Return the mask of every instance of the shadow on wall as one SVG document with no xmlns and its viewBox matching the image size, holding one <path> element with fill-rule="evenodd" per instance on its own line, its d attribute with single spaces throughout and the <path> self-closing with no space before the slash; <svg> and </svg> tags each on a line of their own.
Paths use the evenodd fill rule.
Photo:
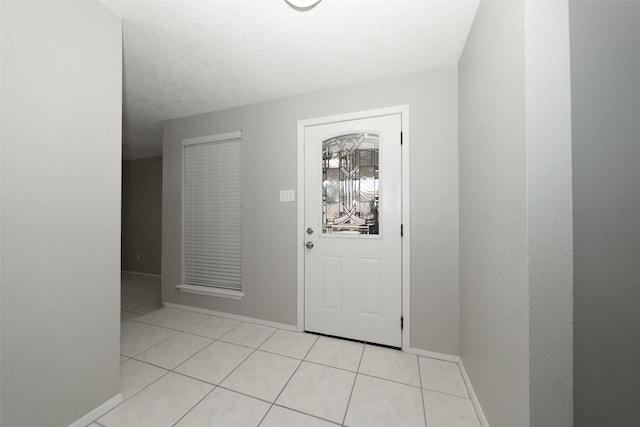
<svg viewBox="0 0 640 427">
<path fill-rule="evenodd" d="M 122 233 L 121 260 L 122 270 L 127 271 L 159 275 L 161 271 L 161 233 L 162 211 L 162 157 L 156 157 L 143 159 L 123 161 L 122 174 Z"/>
</svg>

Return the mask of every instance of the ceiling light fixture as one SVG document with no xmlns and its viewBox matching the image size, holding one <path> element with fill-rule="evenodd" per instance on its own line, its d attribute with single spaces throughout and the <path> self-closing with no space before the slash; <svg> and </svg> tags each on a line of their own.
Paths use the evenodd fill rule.
<svg viewBox="0 0 640 427">
<path fill-rule="evenodd" d="M 316 6 L 321 0 L 285 0 L 290 6 L 298 10 L 309 10 Z"/>
</svg>

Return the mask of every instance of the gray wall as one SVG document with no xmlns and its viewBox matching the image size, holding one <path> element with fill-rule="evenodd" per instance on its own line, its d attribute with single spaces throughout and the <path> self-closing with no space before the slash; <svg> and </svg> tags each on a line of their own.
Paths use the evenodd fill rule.
<svg viewBox="0 0 640 427">
<path fill-rule="evenodd" d="M 527 199 L 524 38 L 525 10 L 523 1 L 481 3 L 459 64 L 460 138 L 459 142 L 460 180 L 460 271 L 461 357 L 491 427 L 528 427 L 529 407 L 529 363 Z"/>
<path fill-rule="evenodd" d="M 161 234 L 162 212 L 162 157 L 124 161 L 122 167 L 122 243 L 121 254 L 122 270 L 152 274 L 161 274 Z"/>
<path fill-rule="evenodd" d="M 624 1 L 604 2 L 570 2 L 573 139 L 574 232 L 575 374 L 575 423 L 581 427 L 599 426 L 628 427 L 640 425 L 640 394 L 637 389 L 640 372 L 640 229 L 640 53 L 637 46 L 640 39 L 640 3 Z"/>
<path fill-rule="evenodd" d="M 461 357 L 491 426 L 572 426 L 572 250 L 570 92 L 568 10 L 567 2 L 492 1 L 481 4 L 460 63 L 460 282 L 461 304 Z"/>
<path fill-rule="evenodd" d="M 568 0 L 525 1 L 525 40 L 527 176 L 529 279 L 529 328 L 530 426 L 573 427 L 573 354 L 572 341 L 573 329 L 572 296 L 573 292 L 571 170 L 571 111 L 570 62 Z"/>
<path fill-rule="evenodd" d="M 164 132 L 163 221 L 162 293 L 164 301 L 189 305 L 293 325 L 297 322 L 296 245 L 296 203 L 279 203 L 279 189 L 297 189 L 297 120 L 403 104 L 410 105 L 411 161 L 411 343 L 413 347 L 451 354 L 458 354 L 458 258 L 457 67 L 447 67 L 426 73 L 385 81 L 333 89 L 166 122 Z M 175 288 L 181 281 L 181 138 L 233 131 L 243 130 L 243 207 L 243 279 L 244 301 L 238 301 L 181 293 Z"/>
<path fill-rule="evenodd" d="M 3 2 L 2 7 L 2 165 L 1 281 L 2 351 L 1 363 L 2 417 L 0 424 L 4 427 L 57 427 L 69 425 L 119 393 L 119 271 L 121 139 L 121 23 L 98 2 Z"/>
</svg>

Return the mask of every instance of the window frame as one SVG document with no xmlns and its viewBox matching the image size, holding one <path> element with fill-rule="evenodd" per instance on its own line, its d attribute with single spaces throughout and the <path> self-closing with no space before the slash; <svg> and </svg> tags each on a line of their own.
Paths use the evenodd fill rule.
<svg viewBox="0 0 640 427">
<path fill-rule="evenodd" d="M 216 143 L 230 141 L 238 141 L 240 152 L 240 159 L 242 159 L 242 130 L 232 132 L 202 136 L 191 138 L 182 138 L 180 147 L 181 153 L 181 208 L 182 212 L 181 217 L 181 283 L 177 287 L 181 292 L 225 298 L 237 300 L 241 300 L 244 296 L 242 289 L 242 262 L 240 269 L 241 284 L 238 290 L 206 285 L 199 285 L 186 283 L 186 253 L 185 246 L 186 216 L 185 218 L 186 195 L 185 186 L 186 182 L 185 175 L 186 171 L 185 156 L 185 146 L 208 143 Z M 242 160 L 240 160 L 240 181 L 239 185 L 242 190 Z M 242 239 L 242 229 L 240 235 Z"/>
</svg>

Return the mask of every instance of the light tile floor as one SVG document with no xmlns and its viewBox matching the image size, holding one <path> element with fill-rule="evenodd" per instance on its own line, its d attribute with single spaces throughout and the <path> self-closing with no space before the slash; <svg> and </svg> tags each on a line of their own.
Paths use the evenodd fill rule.
<svg viewBox="0 0 640 427">
<path fill-rule="evenodd" d="M 121 342 L 121 383 L 124 402 L 94 422 L 90 427 L 161 426 L 193 427 L 206 426 L 252 427 L 377 426 L 481 427 L 458 366 L 454 363 L 413 355 L 395 350 L 348 341 L 289 331 L 171 308 L 149 311 L 143 307 L 144 313 L 123 317 Z M 135 296 L 141 296 L 135 281 L 151 296 L 149 281 L 136 278 L 123 286 Z"/>
<path fill-rule="evenodd" d="M 121 275 L 121 320 L 126 321 L 159 309 L 163 307 L 160 298 L 160 277 L 128 273 L 124 271 Z"/>
</svg>

